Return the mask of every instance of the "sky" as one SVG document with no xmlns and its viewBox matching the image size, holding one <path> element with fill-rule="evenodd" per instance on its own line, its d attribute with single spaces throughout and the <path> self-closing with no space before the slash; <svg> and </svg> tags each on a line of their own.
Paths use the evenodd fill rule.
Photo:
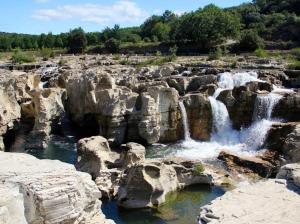
<svg viewBox="0 0 300 224">
<path fill-rule="evenodd" d="M 119 24 L 121 27 L 134 26 L 140 25 L 145 19 L 154 14 L 161 14 L 168 9 L 178 14 L 197 9 L 206 5 L 212 3 L 220 7 L 225 7 L 236 6 L 246 1 L 244 0 L 156 0 L 0 0 L 0 32 L 12 32 L 34 34 L 46 33 L 51 32 L 55 34 L 62 32 L 66 32 L 73 28 L 81 26 L 86 32 L 100 31 L 106 27 L 111 27 L 115 24 Z"/>
</svg>

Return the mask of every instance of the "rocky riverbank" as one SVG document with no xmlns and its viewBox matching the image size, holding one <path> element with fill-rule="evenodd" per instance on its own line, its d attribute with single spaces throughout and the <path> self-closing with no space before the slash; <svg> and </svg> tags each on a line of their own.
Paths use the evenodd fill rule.
<svg viewBox="0 0 300 224">
<path fill-rule="evenodd" d="M 20 207 L 25 206 L 21 220 L 31 223 L 47 220 L 51 223 L 67 222 L 74 223 L 88 223 L 94 216 L 98 216 L 100 192 L 104 198 L 114 199 L 118 201 L 118 206 L 128 208 L 153 208 L 165 203 L 167 195 L 171 192 L 196 184 L 208 185 L 225 183 L 227 179 L 237 179 L 241 174 L 255 179 L 266 178 L 275 178 L 282 165 L 300 162 L 299 151 L 300 134 L 299 129 L 300 96 L 298 83 L 300 75 L 297 71 L 285 70 L 285 63 L 274 60 L 264 60 L 256 58 L 242 58 L 235 69 L 230 68 L 230 61 L 208 61 L 203 58 L 181 58 L 175 63 L 169 63 L 159 66 L 147 66 L 141 67 L 115 60 L 110 56 L 86 56 L 68 56 L 52 59 L 49 66 L 27 66 L 25 71 L 0 70 L 0 147 L 3 160 L 3 177 L 7 178 L 7 184 L 13 186 L 11 194 L 24 199 L 14 203 Z M 47 149 L 52 135 L 60 135 L 63 131 L 63 124 L 66 118 L 78 136 L 76 168 L 56 161 L 41 161 L 22 154 L 9 154 L 9 152 L 24 152 Z M 252 186 L 259 193 L 259 189 L 268 186 L 276 189 L 279 181 L 269 180 Z M 156 159 L 147 158 L 148 146 L 156 147 L 157 143 L 167 144 L 156 149 Z M 133 57 L 126 59 L 138 62 L 148 57 Z M 23 194 L 23 187 L 30 190 L 28 197 Z M 57 210 L 61 204 L 66 217 Z M 5 219 L 9 220 L 10 212 L 4 212 Z M 50 195 L 58 195 L 60 199 L 56 201 Z M 60 60 L 67 62 L 62 65 L 57 65 Z M 9 164 L 20 164 L 20 169 Z M 10 206 L 5 204 L 6 210 L 10 211 Z M 8 189 L 5 182 L 1 188 Z M 60 196 L 61 188 L 66 190 Z M 68 186 L 75 188 L 70 192 Z M 51 183 L 52 177 L 57 183 Z M 38 203 L 45 203 L 42 208 Z M 278 189 L 283 190 L 283 184 Z"/>
</svg>

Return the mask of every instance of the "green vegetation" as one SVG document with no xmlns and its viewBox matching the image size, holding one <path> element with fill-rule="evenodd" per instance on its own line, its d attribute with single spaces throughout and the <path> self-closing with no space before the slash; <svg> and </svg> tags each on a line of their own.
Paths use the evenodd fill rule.
<svg viewBox="0 0 300 224">
<path fill-rule="evenodd" d="M 111 28 L 108 27 L 100 32 L 91 32 L 85 33 L 81 28 L 77 28 L 68 32 L 55 35 L 51 33 L 38 35 L 33 35 L 10 33 L 0 33 L 0 51 L 10 51 L 13 49 L 34 50 L 46 48 L 47 49 L 67 49 L 71 53 L 81 53 L 85 51 L 87 47 L 95 49 L 103 50 L 103 45 L 111 53 L 119 52 L 122 47 L 139 47 L 148 46 L 147 44 L 158 44 L 163 43 L 169 46 L 175 45 L 179 46 L 178 52 L 185 45 L 197 46 L 197 50 L 205 52 L 229 41 L 233 40 L 238 43 L 234 49 L 236 52 L 243 51 L 254 51 L 260 48 L 265 48 L 264 43 L 279 45 L 287 48 L 295 43 L 300 43 L 300 1 L 296 0 L 254 0 L 251 2 L 242 4 L 238 6 L 224 9 L 218 7 L 212 4 L 191 12 L 187 12 L 180 16 L 168 10 L 161 15 L 153 15 L 146 20 L 141 26 L 135 27 L 121 28 L 118 24 Z"/>
<path fill-rule="evenodd" d="M 58 63 L 61 67 L 62 66 L 66 64 L 67 64 L 67 60 L 65 59 L 60 59 Z"/>
<path fill-rule="evenodd" d="M 194 168 L 194 172 L 199 175 L 203 173 L 205 169 L 202 163 L 197 163 L 199 164 L 196 164 Z"/>
<path fill-rule="evenodd" d="M 49 48 L 42 48 L 40 51 L 40 55 L 44 61 L 47 61 L 50 57 L 54 57 L 54 52 Z"/>
<path fill-rule="evenodd" d="M 21 50 L 15 50 L 11 58 L 11 61 L 14 63 L 22 64 L 23 63 L 30 63 L 35 61 L 35 58 L 33 54 L 25 52 L 19 51 Z"/>
<path fill-rule="evenodd" d="M 209 53 L 208 61 L 209 60 L 217 60 L 221 59 L 223 53 L 221 48 L 219 47 L 217 47 L 217 48 Z"/>
<path fill-rule="evenodd" d="M 268 53 L 263 49 L 261 48 L 259 48 L 255 50 L 255 54 L 257 57 L 264 58 L 268 57 Z"/>
<path fill-rule="evenodd" d="M 120 54 L 117 54 L 113 56 L 113 60 L 117 61 L 121 60 L 121 58 Z"/>
</svg>

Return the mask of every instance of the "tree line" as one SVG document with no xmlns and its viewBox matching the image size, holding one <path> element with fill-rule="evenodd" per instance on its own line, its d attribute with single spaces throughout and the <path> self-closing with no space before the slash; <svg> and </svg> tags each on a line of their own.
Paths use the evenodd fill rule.
<svg viewBox="0 0 300 224">
<path fill-rule="evenodd" d="M 0 33 L 0 50 L 5 51 L 18 48 L 23 49 L 65 48 L 74 53 L 83 52 L 87 46 L 103 45 L 115 51 L 121 43 L 130 43 L 171 42 L 179 42 L 183 43 L 194 42 L 201 46 L 204 49 L 210 49 L 230 39 L 238 41 L 240 49 L 249 50 L 254 50 L 258 47 L 262 46 L 264 41 L 287 41 L 300 42 L 300 0 L 255 0 L 250 3 L 245 3 L 235 7 L 222 9 L 212 4 L 188 13 L 182 15 L 178 15 L 168 10 L 161 15 L 154 15 L 147 19 L 141 26 L 137 27 L 121 28 L 117 25 L 111 28 L 106 28 L 100 32 L 89 32 L 85 33 L 83 29 L 77 28 L 68 32 L 55 35 L 51 33 L 38 35 L 32 35 L 12 33 Z"/>
</svg>

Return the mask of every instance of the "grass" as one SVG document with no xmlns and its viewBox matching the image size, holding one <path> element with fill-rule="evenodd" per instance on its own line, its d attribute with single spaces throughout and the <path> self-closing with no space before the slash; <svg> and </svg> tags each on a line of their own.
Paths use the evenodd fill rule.
<svg viewBox="0 0 300 224">
<path fill-rule="evenodd" d="M 194 172 L 199 175 L 203 173 L 205 169 L 202 163 L 199 163 L 195 165 L 194 168 Z"/>
<path fill-rule="evenodd" d="M 117 54 L 113 56 L 113 60 L 117 61 L 121 60 L 121 58 L 120 54 Z"/>
<path fill-rule="evenodd" d="M 168 56 L 160 57 L 153 59 L 151 59 L 140 62 L 137 65 L 136 63 L 136 68 L 139 69 L 146 66 L 158 66 L 162 65 L 166 63 L 175 61 L 177 57 L 173 55 Z"/>
<path fill-rule="evenodd" d="M 14 63 L 22 64 L 23 63 L 30 63 L 35 62 L 35 57 L 32 53 L 28 52 L 24 52 L 19 50 L 17 50 L 12 54 L 11 61 Z"/>
<path fill-rule="evenodd" d="M 66 64 L 67 62 L 67 60 L 65 59 L 60 59 L 58 63 L 61 67 L 62 66 Z"/>
<path fill-rule="evenodd" d="M 261 48 L 259 48 L 255 50 L 255 55 L 260 58 L 267 58 L 269 56 L 267 52 L 263 49 Z"/>
<path fill-rule="evenodd" d="M 216 50 L 212 51 L 210 51 L 208 58 L 208 60 L 217 60 L 221 59 L 223 53 L 221 48 L 219 46 Z"/>
<path fill-rule="evenodd" d="M 288 69 L 289 67 L 289 69 L 300 70 L 300 60 L 295 59 L 291 59 L 289 63 Z"/>
<path fill-rule="evenodd" d="M 53 53 L 52 49 L 46 48 L 42 48 L 40 51 L 40 55 L 44 61 L 47 61 L 50 57 L 54 57 L 54 51 Z"/>
</svg>

